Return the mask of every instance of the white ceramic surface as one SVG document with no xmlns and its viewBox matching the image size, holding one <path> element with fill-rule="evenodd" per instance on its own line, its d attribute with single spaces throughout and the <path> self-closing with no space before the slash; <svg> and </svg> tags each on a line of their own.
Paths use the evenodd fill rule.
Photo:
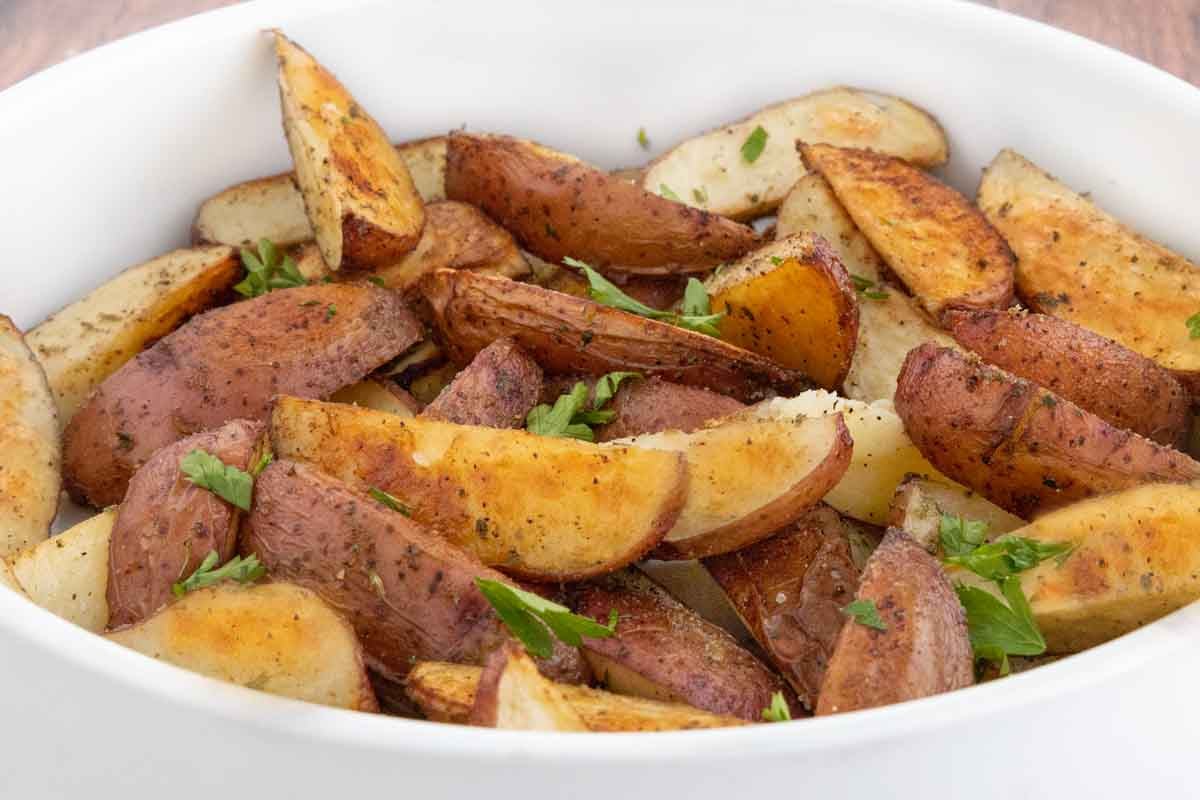
<svg viewBox="0 0 1200 800">
<path fill-rule="evenodd" d="M 1200 92 L 1161 72 L 1076 37 L 966 3 L 925 0 L 859 0 L 651 3 L 641 0 L 543 4 L 528 0 L 336 4 L 271 0 L 223 10 L 131 38 L 72 60 L 0 94 L 0 310 L 27 326 L 121 268 L 184 242 L 198 200 L 233 181 L 286 167 L 269 48 L 258 30 L 279 24 L 335 70 L 396 138 L 433 134 L 460 125 L 529 135 L 611 167 L 643 160 L 633 134 L 644 125 L 656 148 L 770 102 L 835 82 L 900 93 L 938 114 L 953 140 L 950 180 L 972 192 L 980 168 L 1003 146 L 1014 146 L 1137 225 L 1188 253 L 1200 254 L 1193 199 L 1199 179 Z M 218 797 L 466 797 L 485 798 L 742 797 L 746 796 L 983 798 L 1190 796 L 1200 699 L 1188 680 L 1200 667 L 1200 608 L 1191 608 L 1091 652 L 1001 682 L 892 708 L 788 725 L 693 733 L 617 736 L 508 734 L 355 714 L 285 701 L 199 678 L 112 646 L 0 590 L 0 798 Z"/>
</svg>

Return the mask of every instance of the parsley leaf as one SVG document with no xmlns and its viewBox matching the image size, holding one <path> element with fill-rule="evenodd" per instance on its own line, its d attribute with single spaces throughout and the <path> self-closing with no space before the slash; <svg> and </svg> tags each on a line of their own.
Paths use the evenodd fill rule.
<svg viewBox="0 0 1200 800">
<path fill-rule="evenodd" d="M 626 380 L 636 380 L 644 377 L 638 372 L 626 372 L 619 371 L 608 373 L 600 378 L 596 385 L 593 403 L 593 409 L 600 409 L 609 402 L 616 393 L 621 383 Z"/>
<path fill-rule="evenodd" d="M 772 696 L 770 706 L 763 710 L 761 714 L 763 720 L 767 722 L 776 722 L 791 721 L 790 711 L 782 691 L 777 691 Z"/>
<path fill-rule="evenodd" d="M 588 386 L 582 382 L 576 382 L 570 392 L 558 397 L 553 406 L 546 404 L 540 404 L 530 411 L 526 418 L 526 430 L 537 435 L 575 438 L 594 442 L 594 434 L 587 424 L 580 422 L 574 422 L 575 417 L 583 411 L 588 397 Z"/>
<path fill-rule="evenodd" d="M 704 204 L 708 203 L 708 196 L 705 186 L 692 189 L 692 196 L 697 203 Z"/>
<path fill-rule="evenodd" d="M 660 183 L 659 191 L 659 195 L 666 199 L 667 199 L 677 202 L 682 202 L 677 194 L 668 186 L 664 183 Z"/>
<path fill-rule="evenodd" d="M 940 542 L 944 553 L 948 557 L 955 557 L 967 555 L 981 545 L 985 541 L 989 526 L 985 522 L 973 520 L 967 520 L 962 517 L 948 514 L 942 514 L 939 529 Z"/>
<path fill-rule="evenodd" d="M 234 580 L 240 583 L 251 583 L 265 575 L 267 571 L 254 554 L 244 558 L 237 556 L 218 568 L 219 554 L 213 549 L 206 556 L 198 568 L 187 578 L 172 585 L 172 593 L 179 598 L 191 591 L 209 586 L 225 580 Z"/>
<path fill-rule="evenodd" d="M 960 584 L 954 587 L 966 614 L 970 641 L 977 658 L 1000 663 L 1002 673 L 1006 670 L 1008 655 L 1037 656 L 1045 651 L 1046 645 L 1033 617 L 1018 577 L 1010 576 L 999 582 L 1001 592 L 1007 603 L 984 589 Z"/>
<path fill-rule="evenodd" d="M 650 145 L 650 141 L 644 127 L 640 127 L 637 132 L 636 140 L 640 147 L 644 149 L 649 149 Z"/>
<path fill-rule="evenodd" d="M 243 510 L 249 511 L 254 480 L 251 475 L 235 467 L 227 465 L 215 456 L 201 449 L 194 449 L 180 460 L 180 469 L 193 484 L 208 490 L 222 499 Z"/>
<path fill-rule="evenodd" d="M 991 543 L 982 545 L 966 553 L 945 557 L 944 563 L 960 566 L 990 580 L 999 581 L 1036 566 L 1046 559 L 1057 557 L 1064 558 L 1075 548 L 1072 542 L 1046 542 L 1011 535 L 1001 537 Z"/>
<path fill-rule="evenodd" d="M 476 578 L 476 585 L 507 627 L 522 643 L 530 654 L 543 658 L 551 657 L 553 650 L 552 634 L 567 645 L 578 647 L 582 645 L 582 637 L 607 638 L 615 634 L 618 615 L 615 609 L 611 611 L 608 624 L 604 625 L 589 618 L 574 614 L 566 607 L 534 594 L 498 581 Z"/>
<path fill-rule="evenodd" d="M 268 449 L 264 449 L 258 460 L 251 469 L 250 474 L 253 477 L 257 477 L 268 466 L 274 461 L 274 454 Z"/>
<path fill-rule="evenodd" d="M 586 263 L 567 256 L 563 264 L 582 270 L 589 284 L 589 296 L 597 302 L 636 315 L 660 321 L 700 333 L 719 337 L 718 323 L 724 317 L 724 313 L 710 314 L 707 294 L 702 283 L 694 278 L 689 279 L 682 314 L 652 308 L 630 297 Z M 689 309 L 703 309 L 703 313 L 689 313 Z"/>
<path fill-rule="evenodd" d="M 768 137 L 766 130 L 760 125 L 754 129 L 741 146 L 741 154 L 747 163 L 754 163 L 759 157 L 765 148 Z"/>
<path fill-rule="evenodd" d="M 857 623 L 876 630 L 887 631 L 887 624 L 881 619 L 874 601 L 867 599 L 860 599 L 852 602 L 840 610 L 843 613 L 850 617 Z"/>
<path fill-rule="evenodd" d="M 1193 340 L 1200 339 L 1200 311 L 1187 319 L 1186 322 L 1189 332 L 1189 338 Z"/>
<path fill-rule="evenodd" d="M 411 510 L 404 504 L 388 492 L 372 486 L 367 492 L 371 497 L 382 505 L 407 517 L 411 517 Z"/>
<path fill-rule="evenodd" d="M 881 284 L 856 274 L 850 274 L 850 277 L 856 291 L 864 297 L 873 300 L 886 300 L 889 294 L 881 288 L 875 288 L 881 286 Z"/>
<path fill-rule="evenodd" d="M 290 256 L 280 254 L 275 245 L 267 238 L 261 238 L 256 252 L 244 247 L 240 252 L 242 262 L 246 272 L 246 277 L 234 287 L 235 291 L 247 298 L 257 297 L 276 289 L 304 286 L 308 283 L 301 274 Z"/>
</svg>

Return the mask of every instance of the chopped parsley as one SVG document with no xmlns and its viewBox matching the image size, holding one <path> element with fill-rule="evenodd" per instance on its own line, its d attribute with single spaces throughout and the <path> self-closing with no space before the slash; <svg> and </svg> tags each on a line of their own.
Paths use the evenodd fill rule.
<svg viewBox="0 0 1200 800">
<path fill-rule="evenodd" d="M 371 275 L 366 279 L 374 285 L 381 288 L 386 288 L 386 282 L 381 276 L 377 275 Z"/>
<path fill-rule="evenodd" d="M 1004 600 L 981 588 L 959 584 L 954 587 L 966 613 L 969 637 L 976 659 L 991 661 L 998 664 L 1002 675 L 1007 675 L 1010 671 L 1008 655 L 1034 656 L 1045 652 L 1046 645 L 1033 617 L 1028 601 L 1016 576 L 1008 576 L 998 583 Z"/>
<path fill-rule="evenodd" d="M 539 596 L 498 581 L 476 578 L 476 585 L 512 634 L 519 639 L 531 655 L 547 659 L 553 654 L 553 637 L 570 646 L 577 647 L 582 646 L 582 638 L 608 638 L 615 634 L 618 617 L 616 610 L 612 610 L 607 625 L 571 612 L 568 608 Z"/>
<path fill-rule="evenodd" d="M 944 554 L 949 557 L 964 556 L 984 543 L 988 532 L 988 524 L 982 521 L 964 519 L 963 517 L 943 513 L 940 520 L 939 533 L 940 541 Z"/>
<path fill-rule="evenodd" d="M 861 295 L 867 299 L 876 300 L 886 300 L 888 296 L 887 292 L 880 288 L 882 285 L 877 282 L 856 274 L 850 274 L 850 277 L 856 291 Z"/>
<path fill-rule="evenodd" d="M 708 195 L 705 187 L 702 186 L 697 188 L 692 188 L 692 196 L 697 203 L 704 204 L 708 203 Z"/>
<path fill-rule="evenodd" d="M 676 202 L 681 202 L 679 197 L 669 186 L 664 183 L 660 183 L 659 192 L 660 196 Z"/>
<path fill-rule="evenodd" d="M 308 282 L 299 271 L 291 257 L 281 253 L 269 239 L 261 238 L 256 252 L 246 248 L 241 248 L 240 255 L 246 274 L 245 278 L 234 286 L 234 290 L 245 297 L 250 298 L 261 296 L 273 290 L 305 286 Z"/>
<path fill-rule="evenodd" d="M 994 541 L 977 547 L 969 552 L 945 557 L 944 563 L 962 567 L 989 580 L 1000 581 L 1036 566 L 1049 558 L 1065 559 L 1075 547 L 1072 542 L 1044 542 L 1019 536 L 1002 536 Z"/>
<path fill-rule="evenodd" d="M 254 480 L 250 474 L 236 467 L 230 466 L 211 454 L 201 449 L 194 449 L 180 460 L 180 469 L 191 483 L 207 490 L 242 510 L 249 511 Z"/>
<path fill-rule="evenodd" d="M 852 602 L 840 610 L 858 623 L 866 627 L 881 631 L 887 631 L 887 626 L 880 616 L 874 601 L 867 599 L 860 599 Z"/>
<path fill-rule="evenodd" d="M 209 586 L 225 580 L 234 580 L 240 583 L 252 583 L 266 574 L 265 568 L 253 554 L 245 558 L 239 556 L 235 557 L 222 566 L 218 567 L 219 555 L 216 550 L 212 550 L 205 557 L 197 569 L 187 578 L 172 585 L 172 591 L 175 596 L 181 597 L 191 591 Z"/>
<path fill-rule="evenodd" d="M 760 125 L 754 129 L 741 146 L 741 154 L 744 160 L 749 163 L 753 163 L 759 158 L 766 146 L 768 135 L 765 129 Z"/>
<path fill-rule="evenodd" d="M 368 492 L 371 497 L 382 505 L 405 516 L 411 517 L 411 510 L 404 504 L 391 494 L 385 491 L 375 487 L 371 487 Z"/>
<path fill-rule="evenodd" d="M 642 378 L 639 372 L 612 372 L 601 377 L 596 384 L 595 396 L 590 409 L 587 408 L 588 388 L 584 382 L 576 382 L 571 390 L 557 398 L 553 405 L 541 404 L 530 411 L 526 419 L 526 428 L 529 432 L 545 436 L 576 438 L 586 441 L 595 441 L 595 436 L 591 426 L 607 424 L 615 418 L 617 412 L 603 408 L 612 398 L 624 380 Z"/>
<path fill-rule="evenodd" d="M 597 302 L 636 315 L 660 321 L 710 336 L 719 337 L 719 323 L 725 313 L 710 314 L 709 300 L 703 283 L 693 277 L 689 279 L 685 292 L 682 313 L 655 309 L 631 298 L 589 265 L 577 259 L 566 257 L 563 264 L 582 270 L 589 284 L 589 296 Z"/>
<path fill-rule="evenodd" d="M 1187 319 L 1186 322 L 1189 332 L 1189 338 L 1194 340 L 1196 339 L 1200 339 L 1200 311 Z"/>
<path fill-rule="evenodd" d="M 643 149 L 649 149 L 650 145 L 650 141 L 644 127 L 639 127 L 636 138 L 638 145 Z"/>
<path fill-rule="evenodd" d="M 777 722 L 790 721 L 792 718 L 786 700 L 782 691 L 777 691 L 772 696 L 770 705 L 762 711 L 761 715 L 763 720 L 767 722 Z"/>
</svg>

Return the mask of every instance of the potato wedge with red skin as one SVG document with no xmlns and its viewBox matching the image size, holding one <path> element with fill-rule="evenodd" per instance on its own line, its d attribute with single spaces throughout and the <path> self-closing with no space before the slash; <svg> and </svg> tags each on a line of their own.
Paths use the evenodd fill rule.
<svg viewBox="0 0 1200 800">
<path fill-rule="evenodd" d="M 567 731 L 582 732 L 590 730 L 580 715 L 570 703 L 561 687 L 540 674 L 534 662 L 519 645 L 510 641 L 489 655 L 477 685 L 474 702 L 469 719 L 470 724 L 483 727 L 513 730 Z"/>
<path fill-rule="evenodd" d="M 759 722 L 774 693 L 792 694 L 779 678 L 724 631 L 683 606 L 639 571 L 625 571 L 576 587 L 575 612 L 599 620 L 607 620 L 611 609 L 618 612 L 616 635 L 603 639 L 585 639 L 583 651 L 599 680 L 611 691 L 668 702 L 681 702 L 706 711 Z"/>
<path fill-rule="evenodd" d="M 607 407 L 617 414 L 612 422 L 596 428 L 596 440 L 602 442 L 667 430 L 690 432 L 703 428 L 709 423 L 740 411 L 745 405 L 734 399 L 705 389 L 664 381 L 656 376 L 641 380 L 624 381 Z"/>
<path fill-rule="evenodd" d="M 1062 318 L 1010 310 L 947 311 L 942 321 L 960 344 L 1001 369 L 1038 384 L 1089 411 L 1118 428 L 1130 430 L 1156 442 L 1178 448 L 1185 441 L 1190 421 L 1189 398 L 1183 386 L 1170 372 L 1153 361 L 1113 341 Z"/>
<path fill-rule="evenodd" d="M 161 449 L 134 474 L 117 514 L 109 541 L 109 564 L 106 594 L 109 611 L 109 626 L 115 628 L 137 623 L 153 614 L 172 599 L 172 585 L 192 574 L 210 552 L 217 552 L 220 564 L 232 557 L 236 549 L 240 510 L 211 491 L 194 484 L 181 470 L 181 460 L 195 449 L 207 452 L 227 465 L 248 472 L 261 454 L 265 427 L 261 422 L 235 420 L 219 428 L 190 436 Z"/>
<path fill-rule="evenodd" d="M 930 552 L 936 554 L 940 547 L 940 530 L 943 516 L 948 515 L 985 523 L 988 529 L 988 541 L 1024 526 L 1024 521 L 993 504 L 975 491 L 951 484 L 911 475 L 900 483 L 893 498 L 887 522 L 889 526 L 903 529 L 911 538 Z"/>
<path fill-rule="evenodd" d="M 854 562 L 845 525 L 835 510 L 823 505 L 812 510 L 778 534 L 741 550 L 703 560 L 704 566 L 715 579 L 767 656 L 796 692 L 801 703 L 811 711 L 815 706 L 827 663 L 846 618 L 840 609 L 852 602 L 860 573 Z"/>
<path fill-rule="evenodd" d="M 974 205 L 958 192 L 904 161 L 870 151 L 801 142 L 798 146 L 807 167 L 824 176 L 843 206 L 882 258 L 935 318 L 948 308 L 1004 308 L 1012 303 L 1015 259 L 1006 242 Z"/>
<path fill-rule="evenodd" d="M 1025 519 L 1091 496 L 1155 482 L 1185 482 L 1200 479 L 1200 464 L 1182 453 L 1108 424 L 1102 419 L 1036 385 L 989 366 L 958 351 L 927 344 L 911 351 L 900 374 L 895 405 L 915 446 L 945 475 L 978 491 L 1005 510 Z"/>
<path fill-rule="evenodd" d="M 280 393 L 321 398 L 357 381 L 404 350 L 422 336 L 420 324 L 395 293 L 368 285 L 324 284 L 276 291 L 196 316 L 108 377 L 69 423 L 64 434 L 65 485 L 75 501 L 103 508 L 121 501 L 131 475 L 158 450 L 193 433 L 218 427 L 231 419 L 266 419 L 271 398 Z"/>
<path fill-rule="evenodd" d="M 760 241 L 752 228 L 643 190 L 640 186 L 602 172 L 573 157 L 529 141 L 501 135 L 455 132 L 448 136 L 446 183 L 447 198 L 473 204 L 514 234 L 523 247 L 555 265 L 568 256 L 583 260 L 601 271 L 628 274 L 659 275 L 704 273 L 753 249 Z"/>
<path fill-rule="evenodd" d="M 311 589 L 350 620 L 364 647 L 369 666 L 390 680 L 401 681 L 416 661 L 433 659 L 480 664 L 509 637 L 505 628 L 474 583 L 479 578 L 509 583 L 505 578 L 404 515 L 322 473 L 301 464 L 280 459 L 266 468 L 257 479 L 255 504 L 242 525 L 242 553 L 257 555 L 272 577 Z M 575 650 L 559 644 L 553 657 L 542 662 L 541 668 L 560 679 L 575 682 L 586 679 L 587 671 Z"/>
<path fill-rule="evenodd" d="M 512 339 L 497 340 L 479 352 L 469 365 L 421 412 L 424 417 L 460 424 L 502 428 L 523 428 L 528 413 L 538 402 L 542 387 L 542 369 Z"/>
<path fill-rule="evenodd" d="M 613 371 L 635 371 L 679 383 L 705 388 L 748 402 L 775 393 L 796 393 L 811 385 L 805 375 L 712 337 L 635 315 L 585 299 L 510 280 L 463 271 L 439 270 L 425 278 L 421 288 L 432 310 L 435 326 L 452 359 L 463 365 L 494 340 L 510 336 L 549 372 L 602 374 Z"/>
<path fill-rule="evenodd" d="M 852 620 L 842 626 L 822 683 L 815 713 L 819 716 L 882 706 L 925 697 L 972 685 L 974 681 L 973 655 L 964 612 L 955 591 L 938 561 L 899 529 L 890 529 L 863 571 L 855 600 L 872 602 L 885 628 L 878 630 Z"/>
</svg>

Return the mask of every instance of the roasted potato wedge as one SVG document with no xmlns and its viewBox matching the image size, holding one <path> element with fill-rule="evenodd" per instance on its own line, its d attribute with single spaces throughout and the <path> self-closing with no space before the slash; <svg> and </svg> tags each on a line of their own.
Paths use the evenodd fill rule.
<svg viewBox="0 0 1200 800">
<path fill-rule="evenodd" d="M 1013 531 L 1025 525 L 1024 521 L 995 505 L 979 494 L 963 487 L 910 475 L 897 487 L 888 521 L 889 526 L 901 528 L 915 541 L 931 553 L 935 553 L 939 547 L 941 520 L 944 514 L 968 519 L 987 523 L 990 538 Z"/>
<path fill-rule="evenodd" d="M 1163 246 L 1141 236 L 1016 153 L 1004 149 L 985 171 L 978 195 L 979 206 L 1017 253 L 1016 287 L 1023 300 L 1035 311 L 1067 319 L 1117 342 L 1177 373 L 1195 395 L 1200 384 L 1200 348 L 1190 336 L 1187 320 L 1200 310 L 1200 267 Z"/>
<path fill-rule="evenodd" d="M 7 555 L 46 539 L 57 511 L 61 483 L 60 470 L 62 460 L 57 409 L 45 373 L 19 330 L 8 317 L 0 315 L 0 448 L 3 452 L 3 461 L 0 465 L 0 556 Z"/>
<path fill-rule="evenodd" d="M 901 158 L 923 168 L 946 163 L 950 151 L 944 130 L 930 114 L 898 97 L 846 87 L 834 87 L 768 106 L 744 119 L 679 144 L 650 164 L 641 182 L 647 191 L 660 192 L 663 185 L 669 187 L 682 201 L 723 216 L 746 220 L 772 212 L 796 182 L 806 170 L 794 149 L 795 140 L 867 148 Z M 741 149 L 759 126 L 766 133 L 765 148 L 751 161 Z"/>
<path fill-rule="evenodd" d="M 394 414 L 403 417 L 413 417 L 419 410 L 417 401 L 407 392 L 387 378 L 369 378 L 339 390 L 330 397 L 330 402 L 342 403 Z"/>
<path fill-rule="evenodd" d="M 901 160 L 870 151 L 803 143 L 799 145 L 807 167 L 823 175 L 849 215 L 886 263 L 934 317 L 948 308 L 1004 308 L 1012 303 L 1015 259 L 1007 244 L 969 200 L 936 179 Z"/>
<path fill-rule="evenodd" d="M 1118 428 L 1124 428 L 1165 445 L 1180 448 L 1188 433 L 1190 404 L 1186 390 L 1167 369 L 1113 341 L 1061 318 L 1017 310 L 948 311 L 943 320 L 960 345 L 1003 370 L 1042 386 L 1089 411 Z"/>
<path fill-rule="evenodd" d="M 895 407 L 914 443 L 926 458 L 950 477 L 979 492 L 1003 508 L 1024 519 L 1090 496 L 1155 482 L 1184 482 L 1200 479 L 1200 464 L 1179 452 L 1112 425 L 1055 394 L 956 351 L 926 343 L 910 353 L 899 379 Z"/>
<path fill-rule="evenodd" d="M 130 476 L 157 450 L 192 433 L 217 427 L 234 418 L 266 419 L 272 396 L 283 393 L 322 397 L 355 382 L 400 353 L 421 336 L 421 326 L 395 293 L 368 285 L 324 284 L 274 292 L 199 315 L 109 376 L 67 426 L 64 438 L 65 484 L 75 501 L 103 508 L 121 501 Z"/>
<path fill-rule="evenodd" d="M 847 213 L 825 179 L 819 173 L 809 173 L 796 182 L 784 199 L 778 210 L 775 232 L 777 240 L 800 234 L 816 234 L 825 239 L 848 272 L 873 282 L 881 281 L 887 273 L 887 268 L 878 254 Z"/>
<path fill-rule="evenodd" d="M 24 596 L 28 596 L 20 584 L 8 562 L 0 557 L 0 585 L 20 594 Z"/>
<path fill-rule="evenodd" d="M 903 423 L 887 400 L 868 404 L 843 398 L 828 392 L 816 390 L 795 397 L 769 400 L 747 410 L 746 415 L 760 419 L 783 420 L 841 415 L 853 443 L 851 461 L 837 485 L 824 497 L 825 501 L 840 512 L 860 520 L 878 525 L 886 523 L 894 489 L 909 473 L 936 478 L 941 476 L 915 447 L 905 431 Z"/>
<path fill-rule="evenodd" d="M 720 585 L 713 579 L 700 560 L 663 560 L 649 559 L 638 563 L 638 569 L 682 604 L 709 622 L 727 631 L 743 646 L 754 647 L 754 638 L 741 619 Z"/>
<path fill-rule="evenodd" d="M 226 582 L 212 587 L 196 590 L 140 623 L 108 634 L 110 640 L 149 656 L 215 679 L 290 698 L 360 711 L 378 711 L 377 702 L 367 677 L 362 650 L 350 625 L 315 594 L 303 588 L 282 582 L 246 587 Z"/>
<path fill-rule="evenodd" d="M 753 228 L 664 198 L 637 185 L 609 175 L 573 157 L 529 141 L 506 136 L 452 132 L 447 140 L 446 197 L 475 205 L 513 234 L 524 248 L 556 265 L 567 256 L 578 258 L 605 272 L 653 275 L 701 273 L 743 255 L 759 243 Z"/>
<path fill-rule="evenodd" d="M 872 602 L 885 629 L 879 630 L 857 621 L 844 623 L 827 667 L 817 703 L 817 716 L 882 706 L 925 697 L 974 684 L 973 656 L 964 612 L 955 591 L 938 561 L 899 529 L 892 528 L 871 557 L 862 574 L 855 600 Z"/>
<path fill-rule="evenodd" d="M 617 414 L 613 421 L 595 429 L 596 440 L 600 442 L 668 430 L 691 432 L 704 427 L 711 422 L 740 411 L 745 405 L 734 399 L 705 389 L 664 381 L 656 376 L 644 379 L 623 382 L 608 407 Z"/>
<path fill-rule="evenodd" d="M 427 418 L 465 425 L 477 425 L 499 428 L 523 428 L 529 411 L 538 403 L 542 388 L 542 369 L 511 338 L 497 340 L 480 351 L 466 368 L 457 375 L 454 379 L 421 414 Z"/>
<path fill-rule="evenodd" d="M 474 582 L 479 578 L 504 582 L 505 578 L 391 507 L 305 465 L 279 459 L 257 477 L 255 503 L 242 528 L 242 551 L 257 555 L 273 579 L 289 581 L 309 588 L 349 618 L 363 645 L 370 667 L 389 681 L 401 681 L 417 660 L 443 660 L 482 664 L 489 653 L 509 638 L 506 630 Z M 553 658 L 540 663 L 550 676 L 574 682 L 586 680 L 587 672 L 576 649 L 559 645 Z"/>
<path fill-rule="evenodd" d="M 375 120 L 369 116 L 335 77 L 304 50 L 276 30 L 275 45 L 284 129 L 295 168 L 295 177 L 325 263 L 332 269 L 367 269 L 393 263 L 417 246 L 425 223 L 423 204 L 405 165 Z"/>
<path fill-rule="evenodd" d="M 477 685 L 474 702 L 469 719 L 470 724 L 497 729 L 583 732 L 589 730 L 581 716 L 569 702 L 563 688 L 542 676 L 533 661 L 519 645 L 511 642 L 493 652 L 488 658 Z"/>
<path fill-rule="evenodd" d="M 276 401 L 271 423 L 272 448 L 278 457 L 305 462 L 363 491 L 378 487 L 410 507 L 413 520 L 436 530 L 451 542 L 477 555 L 484 563 L 523 578 L 545 581 L 566 581 L 606 573 L 637 560 L 653 548 L 674 525 L 688 495 L 685 456 L 629 446 L 592 444 L 564 438 L 542 437 L 527 432 L 451 424 L 424 418 L 408 419 L 349 406 L 282 397 Z"/>
<path fill-rule="evenodd" d="M 101 382 L 145 348 L 172 331 L 190 317 L 216 304 L 242 275 L 242 265 L 231 247 L 212 246 L 177 250 L 128 269 L 38 324 L 26 334 L 26 340 L 42 365 L 57 404 L 60 424 L 65 425 Z"/>
<path fill-rule="evenodd" d="M 721 587 L 738 614 L 770 660 L 796 692 L 801 703 L 810 711 L 815 707 L 827 663 L 845 618 L 840 610 L 853 600 L 860 572 L 854 563 L 847 530 L 838 513 L 826 505 L 813 509 L 778 534 L 746 548 L 704 560 L 704 566 Z"/>
<path fill-rule="evenodd" d="M 578 587 L 576 591 L 576 613 L 596 619 L 606 619 L 613 608 L 618 612 L 616 635 L 603 639 L 585 639 L 583 651 L 597 677 L 610 691 L 666 702 L 681 702 L 717 714 L 727 715 L 750 721 L 760 721 L 775 692 L 790 694 L 782 682 L 748 651 L 739 646 L 731 636 L 680 604 L 643 574 L 627 570 Z"/>
<path fill-rule="evenodd" d="M 682 704 L 662 702 L 620 695 L 583 686 L 559 684 L 558 688 L 592 732 L 622 732 L 684 730 L 738 726 L 747 724 L 744 720 L 712 714 Z M 468 723 L 483 668 L 477 666 L 432 662 L 417 663 L 406 678 L 406 693 L 428 719 L 451 723 Z"/>
<path fill-rule="evenodd" d="M 687 498 L 676 522 L 656 550 L 657 558 L 700 558 L 739 549 L 774 533 L 820 501 L 839 482 L 851 462 L 853 442 L 840 415 L 810 419 L 755 420 L 737 419 L 688 434 L 675 430 L 635 437 L 619 442 L 634 447 L 683 453 L 687 464 Z"/>
<path fill-rule="evenodd" d="M 511 337 L 549 372 L 601 374 L 616 370 L 630 370 L 687 385 L 699 386 L 749 402 L 775 392 L 795 393 L 810 386 L 803 374 L 778 366 L 766 358 L 705 335 L 533 285 L 470 272 L 439 270 L 426 278 L 422 288 L 433 312 L 435 325 L 452 359 L 463 365 L 498 337 Z"/>
<path fill-rule="evenodd" d="M 805 373 L 824 389 L 840 386 L 849 369 L 857 341 L 859 320 L 857 295 L 846 270 L 824 239 L 810 234 L 799 234 L 774 241 L 718 272 L 706 282 L 713 312 L 726 313 L 720 324 L 721 339 L 764 356 L 784 366 Z"/>
<path fill-rule="evenodd" d="M 12 555 L 9 559 L 12 573 L 30 599 L 39 606 L 93 633 L 103 632 L 108 627 L 109 615 L 107 595 L 110 538 L 116 516 L 114 508 L 86 520 L 53 537 Z"/>
</svg>

